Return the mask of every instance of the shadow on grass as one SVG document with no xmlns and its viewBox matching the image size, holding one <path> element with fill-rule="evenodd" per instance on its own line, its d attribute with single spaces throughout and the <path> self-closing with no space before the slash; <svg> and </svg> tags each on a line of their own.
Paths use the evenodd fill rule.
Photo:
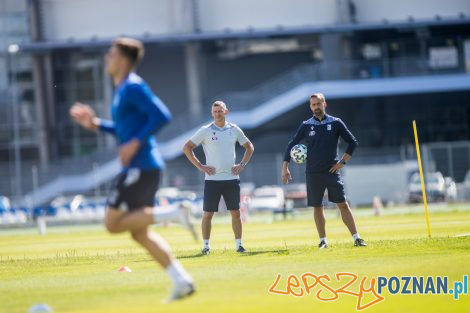
<svg viewBox="0 0 470 313">
<path fill-rule="evenodd" d="M 252 251 L 248 251 L 244 253 L 236 253 L 243 257 L 250 256 L 265 254 L 284 255 L 288 255 L 290 250 L 286 249 L 279 249 L 277 250 L 270 250 Z M 199 252 L 198 253 L 186 255 L 177 256 L 178 259 L 189 259 L 193 258 L 208 257 Z M 220 252 L 221 252 L 222 255 L 227 254 L 228 250 L 223 250 L 216 254 L 220 254 Z M 230 251 L 229 254 L 235 253 Z"/>
<path fill-rule="evenodd" d="M 259 251 L 248 251 L 242 254 L 239 255 L 244 256 L 251 256 L 263 254 L 270 254 L 283 255 L 287 255 L 289 254 L 289 250 L 287 249 L 281 249 L 277 250 Z"/>
<path fill-rule="evenodd" d="M 197 253 L 188 255 L 185 255 L 177 256 L 178 259 L 187 259 L 203 257 L 204 255 L 200 252 Z"/>
</svg>

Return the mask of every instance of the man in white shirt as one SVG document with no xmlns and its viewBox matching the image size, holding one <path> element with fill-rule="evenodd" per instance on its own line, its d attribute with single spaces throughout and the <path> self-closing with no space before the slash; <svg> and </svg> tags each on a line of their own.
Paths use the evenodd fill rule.
<svg viewBox="0 0 470 313">
<path fill-rule="evenodd" d="M 202 223 L 202 232 L 204 243 L 202 253 L 206 255 L 210 254 L 210 243 L 211 223 L 214 213 L 218 211 L 218 207 L 221 196 L 223 196 L 228 210 L 230 211 L 232 218 L 232 228 L 234 232 L 236 244 L 236 252 L 243 253 L 246 251 L 242 245 L 242 225 L 240 217 L 240 188 L 239 173 L 242 172 L 252 156 L 254 149 L 253 145 L 238 126 L 225 120 L 228 110 L 225 103 L 221 101 L 214 101 L 211 113 L 214 120 L 213 122 L 200 128 L 186 143 L 183 148 L 183 152 L 194 166 L 205 173 L 204 202 L 203 208 L 204 212 Z M 201 143 L 207 160 L 205 165 L 198 160 L 193 151 Z M 245 148 L 245 153 L 240 163 L 235 164 L 236 155 L 235 150 L 236 141 Z"/>
</svg>

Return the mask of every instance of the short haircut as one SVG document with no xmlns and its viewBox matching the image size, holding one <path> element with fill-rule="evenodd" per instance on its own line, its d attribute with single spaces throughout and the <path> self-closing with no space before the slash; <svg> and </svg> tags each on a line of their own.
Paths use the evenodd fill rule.
<svg viewBox="0 0 470 313">
<path fill-rule="evenodd" d="M 212 104 L 212 107 L 217 106 L 221 107 L 226 110 L 227 110 L 227 106 L 226 105 L 223 101 L 218 100 L 216 101 Z"/>
<path fill-rule="evenodd" d="M 121 37 L 116 39 L 112 41 L 112 46 L 115 46 L 124 57 L 127 58 L 132 65 L 133 66 L 137 65 L 139 61 L 143 58 L 144 54 L 144 47 L 142 42 L 138 40 L 131 38 Z"/>
<path fill-rule="evenodd" d="M 326 102 L 324 94 L 320 93 L 315 93 L 310 96 L 310 101 L 312 98 L 316 98 L 318 99 L 322 102 L 324 103 Z"/>
</svg>

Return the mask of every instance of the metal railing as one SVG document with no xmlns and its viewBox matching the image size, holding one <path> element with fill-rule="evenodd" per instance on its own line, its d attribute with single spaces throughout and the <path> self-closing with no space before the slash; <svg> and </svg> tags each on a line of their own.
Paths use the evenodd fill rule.
<svg viewBox="0 0 470 313">
<path fill-rule="evenodd" d="M 96 170 L 102 165 L 116 158 L 116 153 L 115 149 L 104 149 L 97 150 L 90 154 L 78 157 L 69 158 L 65 158 L 55 161 L 45 168 L 41 167 L 36 161 L 32 161 L 22 160 L 21 165 L 21 171 L 23 174 L 21 180 L 23 193 L 32 192 L 37 188 L 50 182 L 57 178 L 72 175 L 77 175 Z M 16 178 L 11 169 L 12 164 L 4 163 L 0 163 L 0 172 L 8 175 L 10 179 L 0 180 L 0 195 L 12 195 L 12 185 Z"/>
<path fill-rule="evenodd" d="M 306 63 L 298 65 L 283 73 L 247 90 L 224 93 L 207 99 L 203 112 L 208 112 L 201 117 L 195 117 L 188 111 L 177 115 L 173 122 L 163 130 L 159 136 L 162 140 L 166 140 L 211 120 L 209 112 L 211 103 L 217 99 L 226 102 L 232 112 L 248 110 L 258 106 L 304 83 L 309 82 L 346 80 L 361 80 L 400 77 L 435 75 L 454 73 L 465 73 L 465 68 L 462 63 L 453 68 L 439 69 L 431 67 L 428 58 L 418 56 L 416 57 L 407 57 L 384 59 L 368 61 L 358 60 L 345 60 L 333 62 Z"/>
<path fill-rule="evenodd" d="M 460 141 L 456 142 L 439 142 L 424 144 L 422 148 L 423 162 L 423 166 L 426 172 L 440 171 L 445 176 L 450 176 L 457 182 L 462 182 L 464 179 L 467 173 L 470 173 L 470 141 Z"/>
</svg>

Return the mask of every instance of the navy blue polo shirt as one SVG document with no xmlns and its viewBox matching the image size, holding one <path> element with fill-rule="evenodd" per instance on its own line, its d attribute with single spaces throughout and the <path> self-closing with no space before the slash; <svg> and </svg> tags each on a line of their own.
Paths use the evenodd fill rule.
<svg viewBox="0 0 470 313">
<path fill-rule="evenodd" d="M 294 145 L 299 144 L 303 139 L 306 143 L 307 147 L 307 152 L 306 173 L 319 173 L 328 172 L 331 167 L 339 161 L 338 154 L 338 141 L 340 136 L 348 145 L 345 153 L 352 155 L 358 143 L 356 139 L 341 119 L 326 114 L 321 121 L 315 117 L 302 122 L 295 135 L 287 146 L 284 157 L 284 161 L 290 162 L 290 151 Z"/>
</svg>

